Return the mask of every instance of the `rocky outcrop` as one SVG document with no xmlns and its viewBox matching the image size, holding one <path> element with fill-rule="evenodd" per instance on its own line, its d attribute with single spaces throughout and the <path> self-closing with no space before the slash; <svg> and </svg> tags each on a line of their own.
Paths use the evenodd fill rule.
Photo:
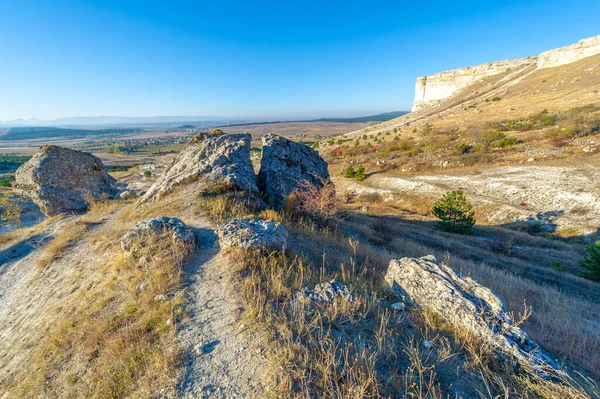
<svg viewBox="0 0 600 399">
<path fill-rule="evenodd" d="M 172 240 L 173 244 L 182 245 L 189 250 L 195 245 L 195 238 L 192 230 L 178 218 L 172 218 L 161 216 L 159 217 L 150 219 L 139 222 L 122 237 L 121 242 L 121 246 L 124 252 L 129 255 L 134 255 L 142 248 L 155 239 L 163 238 L 162 235 L 170 236 Z"/>
<path fill-rule="evenodd" d="M 240 248 L 246 250 L 250 250 L 257 249 L 267 251 L 271 251 L 275 250 L 284 252 L 287 245 L 288 231 L 281 225 L 274 221 L 253 217 L 237 219 L 220 226 L 217 230 L 216 233 L 219 238 L 220 247 L 225 249 L 232 248 Z"/>
<path fill-rule="evenodd" d="M 589 38 L 583 39 L 574 44 L 567 46 L 543 52 L 537 57 L 537 67 L 541 69 L 555 67 L 572 63 L 588 57 L 600 54 L 600 36 L 596 36 Z"/>
<path fill-rule="evenodd" d="M 351 302 L 354 301 L 354 296 L 348 288 L 347 286 L 335 280 L 331 280 L 330 282 L 323 283 L 316 285 L 314 289 L 312 290 L 305 288 L 294 293 L 293 301 L 299 303 L 311 303 L 315 304 L 322 303 L 333 303 L 338 299 Z"/>
<path fill-rule="evenodd" d="M 287 197 L 296 190 L 301 188 L 302 182 L 307 182 L 315 186 L 320 186 L 331 183 L 326 163 L 315 150 L 303 144 L 294 142 L 275 135 L 268 135 L 263 137 L 263 145 L 260 170 L 258 176 L 258 186 L 267 203 L 277 209 L 281 209 Z"/>
<path fill-rule="evenodd" d="M 418 77 L 416 82 L 415 91 L 415 96 L 412 109 L 413 113 L 423 107 L 447 98 L 460 90 L 469 86 L 486 77 L 497 75 L 515 69 L 521 69 L 537 63 L 535 57 L 525 58 L 501 61 L 436 73 L 436 74 L 429 76 Z"/>
<path fill-rule="evenodd" d="M 515 326 L 501 299 L 490 290 L 469 278 L 465 277 L 442 264 L 438 264 L 434 256 L 429 255 L 421 258 L 405 258 L 391 261 L 385 279 L 395 295 L 406 303 L 413 304 L 438 316 L 441 320 L 457 329 L 465 332 L 491 346 L 502 359 L 506 360 L 517 370 L 538 375 L 547 375 L 548 371 L 556 366 L 553 361 L 543 354 L 537 344 L 529 338 L 525 332 Z"/>
<path fill-rule="evenodd" d="M 415 89 L 415 96 L 412 109 L 413 112 L 441 101 L 484 78 L 511 71 L 518 71 L 530 67 L 541 69 L 559 66 L 575 62 L 588 57 L 600 54 L 600 36 L 584 39 L 572 45 L 543 52 L 537 56 L 495 62 L 437 73 L 430 76 L 417 77 Z"/>
<path fill-rule="evenodd" d="M 157 180 L 141 199 L 139 203 L 156 200 L 179 185 L 195 181 L 201 184 L 222 183 L 240 190 L 245 190 L 252 193 L 258 193 L 254 171 L 250 159 L 250 148 L 251 136 L 247 134 L 218 135 L 198 134 L 184 148 L 166 171 Z"/>
<path fill-rule="evenodd" d="M 17 192 L 22 195 L 33 200 L 47 216 L 66 212 L 86 210 L 88 205 L 86 201 L 112 198 L 118 191 L 115 185 L 116 181 L 106 171 L 100 159 L 88 153 L 52 145 L 43 145 L 39 150 L 29 161 L 19 167 L 15 174 Z"/>
<path fill-rule="evenodd" d="M 123 200 L 127 200 L 133 198 L 137 196 L 137 193 L 133 190 L 125 190 L 119 193 L 117 198 Z"/>
</svg>

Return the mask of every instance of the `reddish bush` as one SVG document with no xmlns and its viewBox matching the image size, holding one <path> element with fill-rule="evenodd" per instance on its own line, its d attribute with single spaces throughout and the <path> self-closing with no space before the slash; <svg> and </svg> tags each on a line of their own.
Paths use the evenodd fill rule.
<svg viewBox="0 0 600 399">
<path fill-rule="evenodd" d="M 565 146 L 568 144 L 569 138 L 566 136 L 554 136 L 549 139 L 549 143 L 554 147 L 560 148 Z"/>
<path fill-rule="evenodd" d="M 304 181 L 299 182 L 299 188 L 293 193 L 296 203 L 295 209 L 304 215 L 319 220 L 324 221 L 333 216 L 337 212 L 336 199 L 336 193 L 334 185 L 321 180 L 321 185 L 315 185 L 305 179 Z"/>
<path fill-rule="evenodd" d="M 329 153 L 332 156 L 338 157 L 342 156 L 343 152 L 341 148 L 334 148 L 330 150 Z"/>
</svg>

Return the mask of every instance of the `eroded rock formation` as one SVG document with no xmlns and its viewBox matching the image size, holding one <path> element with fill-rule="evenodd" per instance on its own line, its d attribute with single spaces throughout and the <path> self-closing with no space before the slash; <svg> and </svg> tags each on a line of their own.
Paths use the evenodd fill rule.
<svg viewBox="0 0 600 399">
<path fill-rule="evenodd" d="M 43 145 L 35 155 L 18 169 L 15 174 L 16 184 L 18 193 L 33 200 L 47 216 L 66 212 L 86 210 L 88 205 L 86 201 L 112 198 L 119 190 L 115 187 L 116 181 L 106 171 L 100 159 L 89 153 L 60 147 L 53 145 Z"/>
<path fill-rule="evenodd" d="M 443 264 L 438 264 L 433 255 L 420 258 L 405 258 L 391 261 L 385 278 L 395 295 L 406 303 L 414 304 L 419 307 L 438 316 L 442 320 L 456 329 L 465 332 L 491 346 L 502 359 L 506 360 L 517 370 L 538 375 L 545 375 L 556 366 L 553 361 L 543 354 L 537 344 L 528 338 L 527 334 L 515 325 L 500 298 L 487 288 L 467 277 L 462 276 Z"/>
<path fill-rule="evenodd" d="M 275 135 L 265 135 L 263 139 L 261 166 L 258 176 L 258 185 L 267 203 L 277 209 L 281 209 L 287 197 L 296 190 L 301 188 L 302 182 L 307 182 L 315 186 L 320 186 L 331 183 L 326 163 L 315 150 L 303 144 L 294 142 Z"/>
<path fill-rule="evenodd" d="M 147 201 L 155 201 L 178 185 L 198 180 L 199 184 L 215 183 L 223 183 L 239 189 L 258 194 L 254 171 L 250 159 L 250 148 L 251 136 L 247 134 L 217 135 L 199 134 L 192 139 L 179 154 L 168 169 L 164 172 L 140 200 L 140 204 Z"/>
</svg>

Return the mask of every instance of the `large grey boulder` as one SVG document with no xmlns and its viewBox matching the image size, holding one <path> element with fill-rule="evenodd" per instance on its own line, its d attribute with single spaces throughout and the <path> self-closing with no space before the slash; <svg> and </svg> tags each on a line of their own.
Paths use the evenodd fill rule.
<svg viewBox="0 0 600 399">
<path fill-rule="evenodd" d="M 258 186 L 267 203 L 277 209 L 281 209 L 287 197 L 295 191 L 302 188 L 303 181 L 318 187 L 331 183 L 326 163 L 315 150 L 303 144 L 294 142 L 275 135 L 267 135 L 262 138 L 263 144 L 260 170 L 258 176 Z"/>
<path fill-rule="evenodd" d="M 527 336 L 519 327 L 515 326 L 501 299 L 490 290 L 471 279 L 455 272 L 444 264 L 438 264 L 434 256 L 430 255 L 419 258 L 403 258 L 399 260 L 392 260 L 385 276 L 385 280 L 396 296 L 406 303 L 413 304 L 436 315 L 446 323 L 461 331 L 465 331 L 485 344 L 491 346 L 500 357 L 510 362 L 515 369 L 544 376 L 557 365 L 542 353 L 538 345 Z"/>
<path fill-rule="evenodd" d="M 217 135 L 199 134 L 192 139 L 184 148 L 166 171 L 161 175 L 140 200 L 140 203 L 157 200 L 165 193 L 182 184 L 197 181 L 201 184 L 222 183 L 240 190 L 245 190 L 252 193 L 258 193 L 254 171 L 250 159 L 250 148 L 251 136 L 247 134 Z"/>
<path fill-rule="evenodd" d="M 161 216 L 139 222 L 122 237 L 121 242 L 121 246 L 124 252 L 128 255 L 136 254 L 139 250 L 161 236 L 166 235 L 171 238 L 173 244 L 183 245 L 185 249 L 191 250 L 195 243 L 195 238 L 192 230 L 184 223 L 180 219 Z"/>
<path fill-rule="evenodd" d="M 287 245 L 288 231 L 280 224 L 274 221 L 253 217 L 248 217 L 233 220 L 219 227 L 216 231 L 221 248 L 227 249 L 232 248 L 240 248 L 246 250 L 251 250 L 255 249 L 269 251 L 277 250 L 284 251 Z"/>
<path fill-rule="evenodd" d="M 88 205 L 86 201 L 90 199 L 94 200 L 111 198 L 118 192 L 115 179 L 107 173 L 100 159 L 89 153 L 60 147 L 53 145 L 43 145 L 29 161 L 19 167 L 15 173 L 16 187 L 18 193 L 33 200 L 47 216 L 65 212 L 86 210 Z"/>
</svg>

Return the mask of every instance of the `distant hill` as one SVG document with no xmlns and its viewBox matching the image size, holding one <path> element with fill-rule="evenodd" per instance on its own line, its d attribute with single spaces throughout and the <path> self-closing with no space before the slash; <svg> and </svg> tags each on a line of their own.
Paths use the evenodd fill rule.
<svg viewBox="0 0 600 399">
<path fill-rule="evenodd" d="M 5 135 L 0 136 L 0 140 L 17 140 L 32 139 L 52 137 L 83 137 L 92 135 L 127 134 L 138 132 L 141 129 L 133 128 L 105 129 L 70 129 L 51 127 L 14 127 L 9 129 Z"/>
<path fill-rule="evenodd" d="M 308 120 L 279 120 L 273 121 L 251 122 L 228 124 L 221 125 L 220 127 L 231 127 L 253 125 L 265 125 L 285 123 L 309 123 L 320 122 L 343 123 L 355 123 L 378 122 L 385 122 L 400 117 L 409 113 L 408 111 L 395 111 L 391 112 L 368 116 L 343 118 L 323 118 Z"/>
<path fill-rule="evenodd" d="M 407 111 L 395 111 L 393 112 L 383 113 L 375 115 L 361 117 L 341 118 L 323 118 L 307 121 L 310 122 L 328 122 L 349 123 L 372 122 L 374 121 L 379 122 L 384 122 L 404 115 L 410 113 Z"/>
</svg>

